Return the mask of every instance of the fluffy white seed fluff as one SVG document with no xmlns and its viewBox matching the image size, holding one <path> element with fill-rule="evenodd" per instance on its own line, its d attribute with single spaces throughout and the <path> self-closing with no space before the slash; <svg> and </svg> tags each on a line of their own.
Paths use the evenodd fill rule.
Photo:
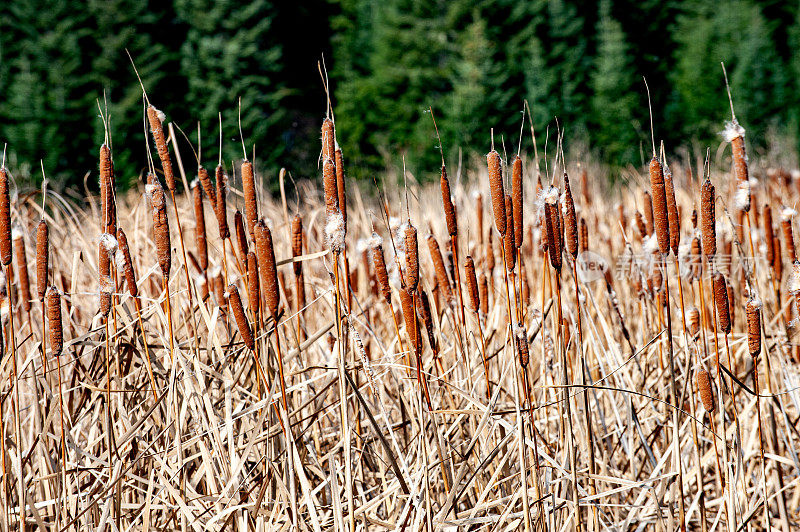
<svg viewBox="0 0 800 532">
<path fill-rule="evenodd" d="M 166 117 L 165 113 L 151 105 L 151 106 L 155 111 L 159 121 L 163 123 L 165 121 Z"/>
<path fill-rule="evenodd" d="M 109 254 L 112 255 L 117 252 L 118 246 L 118 241 L 114 236 L 109 233 L 104 233 L 100 235 L 99 240 L 100 244 L 104 247 Z"/>
<path fill-rule="evenodd" d="M 735 192 L 734 201 L 735 207 L 740 210 L 744 210 L 750 206 L 750 183 L 748 179 L 744 181 L 740 181 L 737 185 L 736 194 Z"/>
<path fill-rule="evenodd" d="M 560 195 L 558 188 L 554 186 L 551 186 L 543 192 L 544 196 L 544 202 L 550 204 L 556 204 L 559 199 Z"/>
<path fill-rule="evenodd" d="M 345 236 L 345 229 L 343 216 L 339 211 L 328 215 L 325 226 L 325 230 L 326 242 L 333 252 L 338 252 L 342 250 L 344 246 Z"/>
<path fill-rule="evenodd" d="M 787 284 L 787 290 L 790 294 L 795 295 L 800 293 L 800 262 L 796 262 L 792 264 L 792 271 L 789 277 Z"/>
<path fill-rule="evenodd" d="M 99 288 L 101 293 L 109 294 L 113 293 L 114 289 L 114 284 L 112 279 L 110 276 L 102 275 L 99 278 Z"/>
<path fill-rule="evenodd" d="M 732 120 L 733 121 L 726 122 L 725 129 L 721 133 L 726 142 L 730 142 L 739 137 L 745 137 L 745 129 L 740 125 L 736 119 Z"/>
<path fill-rule="evenodd" d="M 797 213 L 795 210 L 789 207 L 784 207 L 781 212 L 781 216 L 782 220 L 791 220 Z"/>
</svg>

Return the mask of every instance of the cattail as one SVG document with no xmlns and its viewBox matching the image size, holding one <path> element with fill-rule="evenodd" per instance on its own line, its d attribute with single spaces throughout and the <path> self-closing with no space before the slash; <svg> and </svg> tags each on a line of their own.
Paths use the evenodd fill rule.
<svg viewBox="0 0 800 532">
<path fill-rule="evenodd" d="M 565 230 L 565 241 L 568 252 L 576 259 L 578 252 L 578 232 L 575 208 L 568 176 L 565 171 L 563 178 L 565 187 L 563 211 Z"/>
<path fill-rule="evenodd" d="M 654 221 L 653 206 L 652 197 L 649 191 L 643 191 L 643 205 L 645 225 L 647 234 L 649 235 L 653 234 L 654 230 Z"/>
<path fill-rule="evenodd" d="M 716 253 L 716 230 L 715 225 L 716 221 L 715 214 L 715 187 L 707 177 L 701 187 L 701 214 L 702 246 L 703 250 L 707 257 L 713 258 Z"/>
<path fill-rule="evenodd" d="M 746 305 L 746 310 L 748 333 L 748 344 L 750 355 L 757 358 L 761 351 L 761 301 L 755 298 L 751 298 Z"/>
<path fill-rule="evenodd" d="M 680 242 L 680 213 L 677 205 L 673 177 L 671 170 L 666 165 L 664 173 L 665 194 L 666 198 L 668 219 L 669 238 L 670 246 L 675 257 L 678 257 Z"/>
<path fill-rule="evenodd" d="M 712 276 L 712 288 L 718 316 L 720 329 L 726 334 L 730 333 L 731 327 L 729 308 L 729 303 L 725 278 L 721 273 L 715 272 Z"/>
<path fill-rule="evenodd" d="M 496 227 L 500 235 L 504 236 L 506 232 L 506 224 L 507 218 L 505 197 L 502 174 L 502 160 L 496 151 L 492 149 L 487 156 L 488 171 L 494 218 Z"/>
<path fill-rule="evenodd" d="M 153 184 L 146 186 L 151 199 L 154 225 L 153 227 L 158 259 L 164 278 L 168 280 L 171 267 L 171 251 L 169 225 L 167 215 L 166 201 L 164 190 L 156 179 Z"/>
<path fill-rule="evenodd" d="M 46 290 L 47 306 L 47 317 L 48 323 L 49 341 L 52 355 L 59 356 L 63 348 L 63 337 L 61 307 L 61 296 L 58 290 L 55 286 L 51 286 Z"/>
<path fill-rule="evenodd" d="M 212 287 L 214 294 L 214 298 L 218 307 L 223 311 L 228 308 L 228 301 L 225 294 L 225 287 L 222 272 L 220 268 L 216 267 L 212 273 Z"/>
<path fill-rule="evenodd" d="M 791 263 L 797 261 L 796 249 L 793 237 L 792 216 L 796 213 L 791 208 L 784 208 L 782 214 L 782 230 L 786 246 L 787 253 Z"/>
<path fill-rule="evenodd" d="M 255 343 L 250 324 L 246 316 L 238 289 L 234 284 L 230 284 L 225 295 L 229 302 L 230 307 L 240 334 L 244 343 L 251 351 L 255 351 Z"/>
<path fill-rule="evenodd" d="M 474 262 L 471 256 L 466 256 L 464 268 L 470 304 L 470 308 L 475 312 L 478 312 L 481 307 L 479 291 Z"/>
<path fill-rule="evenodd" d="M 12 234 L 14 243 L 17 266 L 21 295 L 22 308 L 28 313 L 31 308 L 31 297 L 29 276 L 25 244 L 21 230 L 17 229 Z"/>
<path fill-rule="evenodd" d="M 247 230 L 251 238 L 254 238 L 254 233 L 255 225 L 258 219 L 258 212 L 256 195 L 254 171 L 252 163 L 246 159 L 242 163 L 241 168 L 242 184 L 245 203 L 245 218 Z M 248 254 L 244 251 L 243 256 Z"/>
<path fill-rule="evenodd" d="M 322 141 L 322 149 L 323 159 L 334 159 L 335 145 L 335 135 L 334 124 L 331 119 L 326 117 L 323 121 L 321 129 Z"/>
<path fill-rule="evenodd" d="M 221 239 L 225 239 L 230 238 L 230 232 L 227 217 L 227 205 L 226 200 L 228 181 L 228 177 L 221 165 L 217 165 L 215 173 L 216 179 L 216 198 L 215 213 L 217 218 L 219 229 L 219 234 Z"/>
<path fill-rule="evenodd" d="M 40 301 L 44 300 L 48 285 L 49 240 L 49 228 L 46 221 L 42 219 L 37 226 L 36 253 L 37 258 L 36 262 L 37 280 L 37 294 Z"/>
<path fill-rule="evenodd" d="M 766 250 L 766 258 L 768 263 L 772 264 L 774 260 L 774 254 L 775 250 L 774 245 L 774 232 L 771 208 L 769 204 L 765 204 L 762 213 L 762 223 L 764 230 L 765 236 L 764 238 Z"/>
<path fill-rule="evenodd" d="M 730 321 L 731 327 L 735 327 L 735 312 L 736 306 L 734 297 L 733 286 L 729 280 L 726 280 L 726 284 L 727 298 L 729 303 L 729 307 Z"/>
<path fill-rule="evenodd" d="M 4 266 L 10 265 L 12 258 L 11 218 L 9 183 L 6 167 L 0 167 L 0 260 Z"/>
<path fill-rule="evenodd" d="M 104 317 L 108 316 L 111 306 L 111 295 L 113 291 L 113 282 L 110 275 L 110 261 L 109 250 L 104 244 L 101 237 L 98 248 L 99 280 L 100 302 L 100 312 Z"/>
<path fill-rule="evenodd" d="M 504 249 L 507 270 L 510 272 L 514 270 L 516 263 L 516 253 L 515 237 L 513 213 L 513 201 L 510 195 L 506 195 L 506 199 L 507 229 L 506 234 L 502 237 Z"/>
<path fill-rule="evenodd" d="M 480 308 L 482 314 L 487 315 L 488 313 L 489 296 L 488 279 L 485 274 L 481 273 L 479 280 L 479 298 L 481 306 Z"/>
<path fill-rule="evenodd" d="M 241 256 L 245 257 L 249 250 L 247 236 L 244 225 L 242 213 L 237 209 L 234 215 L 234 225 L 237 243 Z"/>
<path fill-rule="evenodd" d="M 512 192 L 513 206 L 512 210 L 513 214 L 514 243 L 517 249 L 523 246 L 523 239 L 523 167 L 521 158 L 517 154 L 512 164 Z"/>
<path fill-rule="evenodd" d="M 258 262 L 255 252 L 251 251 L 247 254 L 246 269 L 248 296 L 248 306 L 254 316 L 257 316 L 260 309 L 260 287 L 258 267 Z"/>
<path fill-rule="evenodd" d="M 279 310 L 280 296 L 273 242 L 271 232 L 262 219 L 257 223 L 255 228 L 257 257 L 260 273 L 260 286 L 266 302 L 266 308 L 274 319 L 277 315 Z"/>
<path fill-rule="evenodd" d="M 737 192 L 737 200 L 741 194 L 741 199 L 737 202 L 740 209 L 745 212 L 750 211 L 750 198 L 749 175 L 748 165 L 744 137 L 745 131 L 743 127 L 739 125 L 738 121 L 734 118 L 731 122 L 727 123 L 724 133 L 725 138 L 731 143 L 734 166 L 734 173 L 739 185 Z"/>
<path fill-rule="evenodd" d="M 416 290 L 419 283 L 419 265 L 418 248 L 417 231 L 409 219 L 405 229 L 405 247 L 406 269 L 405 281 L 407 289 L 413 294 Z"/>
<path fill-rule="evenodd" d="M 413 303 L 413 297 L 410 291 L 406 288 L 401 288 L 399 292 L 400 296 L 401 306 L 407 332 L 411 340 L 416 354 L 421 353 L 421 338 L 417 321 L 417 317 Z"/>
<path fill-rule="evenodd" d="M 208 267 L 208 255 L 206 229 L 202 194 L 203 194 L 201 187 L 195 181 L 192 186 L 194 203 L 195 223 L 195 234 L 196 246 L 199 259 L 200 268 L 205 271 Z"/>
<path fill-rule="evenodd" d="M 441 289 L 446 301 L 450 302 L 453 297 L 450 281 L 448 277 L 446 266 L 437 241 L 435 237 L 432 234 L 427 237 L 428 246 L 432 261 L 434 265 L 434 271 L 440 289 Z M 376 265 L 376 272 L 377 270 L 377 263 Z"/>
<path fill-rule="evenodd" d="M 697 337 L 699 333 L 700 329 L 700 311 L 695 307 L 691 307 L 687 313 L 689 328 L 689 332 L 692 337 Z"/>
<path fill-rule="evenodd" d="M 327 158 L 323 160 L 323 173 L 324 195 L 327 215 L 337 214 L 339 212 L 338 191 L 335 165 L 333 159 Z"/>
<path fill-rule="evenodd" d="M 120 228 L 117 232 L 118 247 L 121 260 L 121 268 L 129 293 L 134 298 L 138 296 L 138 289 L 135 271 L 134 269 L 127 239 L 125 232 Z"/>
<path fill-rule="evenodd" d="M 692 228 L 696 230 L 698 226 L 698 213 L 696 208 L 692 210 L 691 218 Z"/>
<path fill-rule="evenodd" d="M 151 105 L 147 106 L 147 115 L 151 131 L 163 170 L 168 189 L 174 191 L 176 187 L 174 175 L 162 123 L 165 118 L 164 114 Z"/>
<path fill-rule="evenodd" d="M 302 255 L 303 243 L 303 225 L 302 218 L 298 212 L 292 220 L 292 254 L 294 258 L 300 257 Z M 293 262 L 293 268 L 295 275 L 299 275 L 302 271 L 302 262 L 298 261 Z"/>
<path fill-rule="evenodd" d="M 203 167 L 199 165 L 198 172 L 198 179 L 206 196 L 208 197 L 214 211 L 216 213 L 216 204 L 217 202 L 215 189 L 207 170 Z"/>
<path fill-rule="evenodd" d="M 558 191 L 555 187 L 551 187 L 545 198 L 545 219 L 547 236 L 548 252 L 552 268 L 557 271 L 561 271 L 562 261 L 562 237 L 559 223 L 558 202 Z"/>
<path fill-rule="evenodd" d="M 697 374 L 696 380 L 696 384 L 699 391 L 699 394 L 705 410 L 709 413 L 714 413 L 716 406 L 710 378 L 708 372 L 704 369 L 700 369 Z"/>
<path fill-rule="evenodd" d="M 99 166 L 101 198 L 102 204 L 102 216 L 101 231 L 111 234 L 116 234 L 116 213 L 114 172 L 112 156 L 109 147 L 104 143 L 100 149 L 100 162 Z"/>
<path fill-rule="evenodd" d="M 422 319 L 426 332 L 428 338 L 428 342 L 434 354 L 438 354 L 438 348 L 436 342 L 432 313 L 428 296 L 425 290 L 420 290 L 418 296 L 418 309 Z"/>
<path fill-rule="evenodd" d="M 588 227 L 586 222 L 584 218 L 581 218 L 579 227 L 580 241 L 580 251 L 587 251 L 589 248 L 589 240 Z"/>
<path fill-rule="evenodd" d="M 443 164 L 441 169 L 440 186 L 445 217 L 448 233 L 452 238 L 458 235 L 458 229 L 457 218 L 451 194 L 450 184 L 447 174 L 445 165 Z M 482 223 L 482 213 L 481 216 L 481 225 Z"/>
<path fill-rule="evenodd" d="M 774 233 L 773 244 L 774 253 L 772 265 L 773 270 L 773 274 L 778 285 L 780 285 L 782 278 L 782 253 L 781 248 L 782 244 L 778 233 Z"/>
<path fill-rule="evenodd" d="M 702 268 L 702 249 L 700 237 L 696 236 L 692 240 L 690 246 L 689 263 L 690 267 L 691 279 L 696 280 L 700 277 Z"/>
<path fill-rule="evenodd" d="M 526 332 L 523 326 L 520 323 L 515 329 L 515 335 L 520 364 L 524 368 L 528 367 L 529 359 L 529 346 Z"/>
<path fill-rule="evenodd" d="M 647 228 L 641 212 L 637 210 L 635 213 L 635 220 L 637 228 L 639 232 L 640 236 L 643 240 L 647 238 L 648 234 Z"/>
<path fill-rule="evenodd" d="M 335 165 L 336 173 L 337 195 L 339 210 L 342 216 L 345 234 L 347 227 L 347 213 L 346 188 L 343 164 L 343 157 L 341 148 L 336 143 L 335 150 Z"/>
<path fill-rule="evenodd" d="M 670 250 L 670 233 L 664 176 L 661 164 L 655 156 L 651 160 L 649 167 L 652 194 L 653 208 L 653 220 L 655 233 L 656 233 L 660 251 L 662 255 L 668 254 Z"/>
<path fill-rule="evenodd" d="M 372 242 L 372 248 L 373 264 L 379 287 L 382 294 L 387 304 L 391 304 L 391 289 L 388 276 L 388 273 L 384 257 L 381 238 L 373 231 Z"/>
</svg>

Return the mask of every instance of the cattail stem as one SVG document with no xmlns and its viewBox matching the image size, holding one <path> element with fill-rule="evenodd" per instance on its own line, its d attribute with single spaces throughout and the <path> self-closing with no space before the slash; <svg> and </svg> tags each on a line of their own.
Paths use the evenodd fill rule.
<svg viewBox="0 0 800 532">
<path fill-rule="evenodd" d="M 137 315 L 137 319 L 142 337 L 142 341 L 145 352 L 145 360 L 148 373 L 151 384 L 153 396 L 155 401 L 158 401 L 157 389 L 151 363 L 148 343 L 143 324 L 141 303 L 138 297 L 134 296 L 134 304 Z"/>
<path fill-rule="evenodd" d="M 166 299 L 166 312 L 168 325 L 170 357 L 171 363 L 174 363 L 174 348 L 173 327 L 171 311 L 171 305 L 169 285 L 169 279 L 165 276 L 162 281 Z"/>
<path fill-rule="evenodd" d="M 12 295 L 13 291 L 10 286 L 7 288 L 9 303 L 9 325 L 8 329 L 11 349 L 14 393 L 14 402 L 15 444 L 18 449 L 22 449 L 22 435 L 20 419 L 19 380 L 17 361 L 16 343 L 13 312 L 14 304 Z M 19 518 L 20 530 L 26 531 L 25 513 L 27 494 L 27 487 L 24 480 L 23 459 L 23 452 L 17 452 L 18 461 L 19 487 Z M 11 279 L 11 273 L 10 256 L 8 261 L 5 265 L 5 271 L 6 279 Z"/>
</svg>

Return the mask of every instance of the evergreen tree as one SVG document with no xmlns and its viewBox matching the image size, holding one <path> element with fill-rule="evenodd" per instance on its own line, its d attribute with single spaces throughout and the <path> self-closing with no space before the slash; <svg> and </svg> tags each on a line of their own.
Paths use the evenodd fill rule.
<svg viewBox="0 0 800 532">
<path fill-rule="evenodd" d="M 194 127 L 194 121 L 200 121 L 204 134 L 203 154 L 206 166 L 218 159 L 218 112 L 223 116 L 223 160 L 229 161 L 243 157 L 238 128 L 239 100 L 241 98 L 241 123 L 249 158 L 254 144 L 258 161 L 276 164 L 283 150 L 279 127 L 283 112 L 281 103 L 285 93 L 280 84 L 279 71 L 282 46 L 269 40 L 274 7 L 268 0 L 255 0 L 245 3 L 229 0 L 175 0 L 175 7 L 179 20 L 188 27 L 185 43 L 181 48 L 180 68 L 188 86 L 184 100 L 190 129 Z M 170 113 L 170 102 L 161 102 L 156 96 L 151 101 L 157 107 L 161 105 Z"/>
<path fill-rule="evenodd" d="M 617 165 L 635 162 L 637 151 L 637 132 L 638 124 L 635 118 L 637 100 L 635 94 L 634 78 L 630 67 L 625 36 L 619 23 L 611 17 L 610 0 L 602 0 L 599 15 L 597 33 L 598 45 L 597 56 L 591 78 L 592 92 L 592 127 L 591 132 L 592 142 L 606 162 Z"/>
</svg>

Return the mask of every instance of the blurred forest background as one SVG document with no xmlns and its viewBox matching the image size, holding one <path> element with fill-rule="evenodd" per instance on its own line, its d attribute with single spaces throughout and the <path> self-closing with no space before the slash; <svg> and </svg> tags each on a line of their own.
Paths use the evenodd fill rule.
<svg viewBox="0 0 800 532">
<path fill-rule="evenodd" d="M 283 165 L 302 178 L 316 176 L 320 125 L 326 102 L 316 62 L 325 54 L 339 137 L 351 176 L 366 178 L 398 165 L 403 154 L 410 169 L 421 178 L 437 175 L 439 154 L 427 106 L 434 108 L 448 159 L 487 152 L 490 126 L 511 151 L 518 143 L 523 100 L 528 99 L 542 146 L 546 127 L 557 115 L 570 143 L 583 145 L 611 167 L 640 162 L 640 146 L 649 146 L 647 103 L 642 76 L 646 76 L 652 93 L 657 135 L 671 149 L 719 141 L 719 132 L 730 115 L 719 61 L 727 65 L 737 113 L 753 148 L 766 146 L 768 130 L 796 148 L 800 115 L 800 2 L 773 0 L 617 0 L 302 0 L 6 0 L 0 7 L 0 142 L 8 142 L 10 165 L 37 175 L 40 158 L 50 178 L 62 186 L 80 184 L 86 172 L 95 171 L 103 130 L 96 103 L 107 97 L 119 183 L 135 183 L 145 163 L 141 91 L 124 49 L 132 54 L 152 102 L 196 142 L 197 121 L 201 125 L 205 166 L 217 161 L 218 111 L 223 115 L 225 161 L 241 158 L 236 105 L 241 96 L 244 136 L 262 174 L 270 178 Z"/>
</svg>

